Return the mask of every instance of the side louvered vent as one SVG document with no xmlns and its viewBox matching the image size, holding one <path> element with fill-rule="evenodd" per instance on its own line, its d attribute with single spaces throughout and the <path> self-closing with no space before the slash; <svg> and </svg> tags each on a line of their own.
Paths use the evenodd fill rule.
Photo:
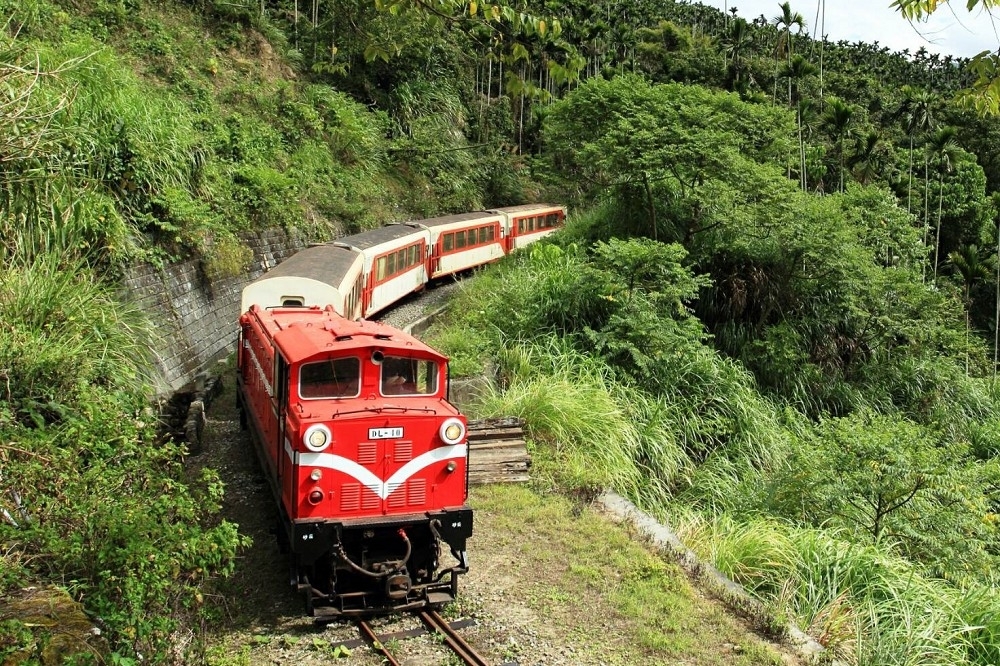
<svg viewBox="0 0 1000 666">
<path fill-rule="evenodd" d="M 406 505 L 407 494 L 406 489 L 401 487 L 403 484 L 398 482 L 390 484 L 388 488 L 389 494 L 387 499 L 388 507 L 391 508 L 400 508 Z"/>
<path fill-rule="evenodd" d="M 426 479 L 413 479 L 407 483 L 407 490 L 408 502 L 410 506 L 423 505 L 426 501 Z"/>
<path fill-rule="evenodd" d="M 356 483 L 346 483 L 342 485 L 340 493 L 340 506 L 342 511 L 357 511 L 360 507 L 360 498 L 361 492 L 360 485 Z"/>
<path fill-rule="evenodd" d="M 375 463 L 377 458 L 377 444 L 374 442 L 363 442 L 358 444 L 358 457 L 357 462 L 362 465 L 370 465 Z"/>
<path fill-rule="evenodd" d="M 412 460 L 412 451 L 413 447 L 411 441 L 397 441 L 395 445 L 394 458 L 394 462 L 399 463 L 404 463 Z"/>
<path fill-rule="evenodd" d="M 367 491 L 362 494 L 362 509 L 368 511 L 381 509 L 381 499 L 378 493 L 380 489 L 378 485 L 366 485 Z"/>
</svg>

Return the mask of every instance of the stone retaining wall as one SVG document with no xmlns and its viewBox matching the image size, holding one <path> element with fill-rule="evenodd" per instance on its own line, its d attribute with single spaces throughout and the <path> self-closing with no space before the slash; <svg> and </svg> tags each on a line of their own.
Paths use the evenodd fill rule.
<svg viewBox="0 0 1000 666">
<path fill-rule="evenodd" d="M 299 234 L 278 230 L 245 233 L 241 239 L 253 250 L 254 258 L 250 269 L 238 277 L 209 279 L 200 260 L 191 260 L 161 268 L 148 264 L 136 265 L 128 271 L 123 282 L 126 298 L 135 303 L 147 313 L 156 326 L 159 338 L 156 342 L 156 391 L 161 396 L 189 388 L 201 373 L 233 350 L 236 338 L 241 292 L 245 285 L 305 245 L 305 240 Z"/>
</svg>

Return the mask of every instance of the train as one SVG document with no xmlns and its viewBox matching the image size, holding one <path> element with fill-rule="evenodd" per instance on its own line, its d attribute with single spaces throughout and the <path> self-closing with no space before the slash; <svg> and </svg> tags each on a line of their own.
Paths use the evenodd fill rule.
<svg viewBox="0 0 1000 666">
<path fill-rule="evenodd" d="M 466 418 L 449 400 L 448 358 L 407 333 L 368 318 L 438 279 L 488 264 L 561 228 L 567 215 L 564 206 L 541 204 L 501 208 L 394 224 L 303 249 L 243 288 L 237 347 L 237 403 L 241 425 L 247 430 L 278 507 L 278 541 L 290 555 L 293 585 L 304 593 L 307 611 L 320 618 L 366 615 L 437 606 L 457 598 L 459 576 L 469 571 L 466 545 L 473 533 L 473 513 L 468 504 L 469 453 Z"/>
<path fill-rule="evenodd" d="M 247 312 L 254 303 L 266 308 L 280 306 L 332 305 L 339 314 L 349 319 L 368 318 L 412 293 L 420 291 L 434 281 L 491 263 L 558 230 L 565 224 L 566 208 L 561 205 L 537 204 L 506 207 L 392 224 L 303 249 L 276 266 L 242 290 L 241 312 Z"/>
</svg>

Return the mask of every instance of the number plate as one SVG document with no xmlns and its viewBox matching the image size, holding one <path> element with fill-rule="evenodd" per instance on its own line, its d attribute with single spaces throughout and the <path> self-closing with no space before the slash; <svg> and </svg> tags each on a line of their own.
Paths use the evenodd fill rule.
<svg viewBox="0 0 1000 666">
<path fill-rule="evenodd" d="M 376 439 L 403 438 L 403 427 L 397 427 L 395 428 L 369 428 L 369 439 L 375 440 Z"/>
</svg>

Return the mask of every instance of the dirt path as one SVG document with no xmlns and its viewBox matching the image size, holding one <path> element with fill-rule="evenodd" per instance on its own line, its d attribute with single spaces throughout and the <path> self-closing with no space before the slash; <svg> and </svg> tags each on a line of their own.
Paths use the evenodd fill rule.
<svg viewBox="0 0 1000 666">
<path fill-rule="evenodd" d="M 676 566 L 645 550 L 628 530 L 588 507 L 575 505 L 568 499 L 522 486 L 474 488 L 470 502 L 476 511 L 475 534 L 469 545 L 471 572 L 462 579 L 459 601 L 445 609 L 445 616 L 475 618 L 477 625 L 461 632 L 493 664 L 596 666 L 607 664 L 779 665 L 800 663 L 786 648 L 760 638 L 713 600 L 704 597 Z M 303 612 L 303 600 L 290 589 L 287 559 L 279 552 L 271 530 L 276 519 L 272 501 L 245 434 L 240 431 L 234 406 L 232 378 L 226 377 L 226 390 L 209 411 L 202 454 L 192 457 L 192 463 L 217 469 L 226 485 L 223 514 L 254 540 L 240 560 L 235 574 L 207 601 L 217 612 L 219 620 L 207 629 L 205 662 L 214 666 L 339 663 L 374 666 L 382 661 L 364 646 L 346 651 L 342 646 L 358 638 L 351 624 L 334 624 L 319 630 Z M 392 650 L 406 666 L 425 666 L 456 663 L 439 641 L 428 636 L 391 643 Z M 373 622 L 385 633 L 418 627 L 417 618 L 405 616 Z"/>
</svg>

